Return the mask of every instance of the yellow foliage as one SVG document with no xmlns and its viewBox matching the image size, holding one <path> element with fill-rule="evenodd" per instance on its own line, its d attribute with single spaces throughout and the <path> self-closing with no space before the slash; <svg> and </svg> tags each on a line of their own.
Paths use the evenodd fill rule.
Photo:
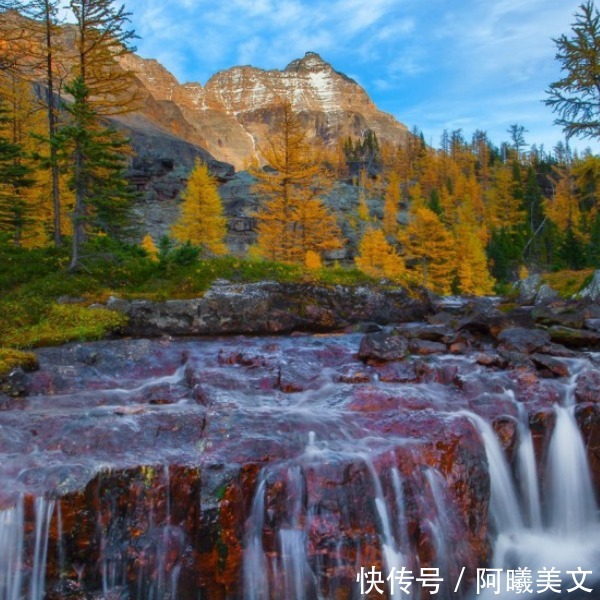
<svg viewBox="0 0 600 600">
<path fill-rule="evenodd" d="M 366 195 L 364 189 L 361 188 L 359 191 L 359 200 L 357 212 L 358 217 L 361 221 L 366 222 L 370 221 L 370 215 L 368 205 L 366 199 Z"/>
<path fill-rule="evenodd" d="M 378 278 L 385 278 L 398 282 L 405 280 L 405 268 L 403 259 L 398 255 L 392 246 L 388 243 L 382 230 L 370 228 L 366 231 L 361 240 L 359 246 L 359 254 L 355 258 L 355 263 L 358 269 L 370 276 Z"/>
<path fill-rule="evenodd" d="M 322 268 L 322 263 L 321 256 L 316 252 L 312 250 L 307 250 L 305 257 L 305 265 L 307 269 L 312 270 L 317 270 Z"/>
<path fill-rule="evenodd" d="M 519 270 L 519 279 L 522 280 L 526 279 L 529 275 L 529 272 L 526 266 L 522 264 Z"/>
<path fill-rule="evenodd" d="M 487 258 L 483 244 L 476 230 L 464 225 L 459 225 L 456 230 L 458 254 L 457 259 L 457 274 L 458 282 L 461 293 L 475 295 L 488 295 L 493 293 L 495 282 L 489 271 Z"/>
<path fill-rule="evenodd" d="M 390 175 L 387 187 L 386 187 L 384 203 L 383 230 L 386 235 L 390 237 L 395 237 L 396 235 L 398 224 L 398 208 L 400 197 L 400 181 L 397 173 L 393 171 Z"/>
<path fill-rule="evenodd" d="M 554 188 L 554 193 L 552 197 L 544 202 L 544 210 L 549 219 L 555 223 L 561 232 L 565 232 L 570 224 L 576 232 L 581 220 L 581 214 L 579 206 L 579 200 L 575 192 L 575 183 L 571 174 L 565 169 L 555 169 Z"/>
<path fill-rule="evenodd" d="M 222 205 L 215 180 L 210 174 L 207 165 L 197 159 L 195 166 L 191 173 L 185 190 L 183 194 L 183 201 L 180 218 L 172 227 L 171 232 L 174 238 L 182 242 L 187 242 L 205 247 L 214 254 L 218 255 L 227 254 L 227 248 L 224 242 L 227 221 L 223 214 Z"/>
<path fill-rule="evenodd" d="M 305 128 L 289 102 L 283 102 L 276 120 L 274 133 L 269 140 L 269 145 L 262 150 L 263 156 L 273 170 L 251 169 L 251 173 L 259 180 L 254 189 L 262 198 L 262 206 L 255 215 L 257 222 L 258 244 L 262 257 L 289 263 L 304 263 L 306 254 L 310 250 L 320 254 L 324 251 L 342 247 L 341 233 L 334 216 L 328 211 L 320 199 L 332 186 L 331 176 L 323 164 L 322 156 L 308 142 Z"/>
<path fill-rule="evenodd" d="M 523 221 L 525 217 L 525 213 L 522 208 L 520 199 L 513 194 L 513 176 L 510 167 L 506 165 L 499 165 L 494 171 L 492 175 L 492 185 L 486 193 L 486 202 L 485 215 L 486 221 L 490 229 L 496 229 L 503 228 L 509 231 L 515 230 Z"/>
<path fill-rule="evenodd" d="M 146 252 L 149 258 L 154 261 L 158 261 L 158 250 L 155 244 L 151 235 L 147 233 L 142 240 L 141 246 Z"/>
<path fill-rule="evenodd" d="M 439 294 L 450 295 L 456 258 L 453 238 L 441 222 L 437 214 L 426 207 L 418 207 L 415 211 L 411 211 L 410 223 L 402 233 L 401 238 L 406 250 L 407 258 L 411 259 L 416 262 L 419 283 Z"/>
</svg>

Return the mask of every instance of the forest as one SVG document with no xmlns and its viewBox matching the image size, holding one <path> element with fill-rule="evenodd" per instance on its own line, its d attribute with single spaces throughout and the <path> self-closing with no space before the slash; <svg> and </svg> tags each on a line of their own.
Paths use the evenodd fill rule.
<svg viewBox="0 0 600 600">
<path fill-rule="evenodd" d="M 2 2 L 0 9 L 0 251 L 3 257 L 0 278 L 4 298 L 0 317 L 7 331 L 14 330 L 24 312 L 22 326 L 51 318 L 49 303 L 62 295 L 78 297 L 88 304 L 111 293 L 154 295 L 201 293 L 218 273 L 233 279 L 292 278 L 329 282 L 367 280 L 426 287 L 439 294 L 485 295 L 509 292 L 511 283 L 532 273 L 547 273 L 560 290 L 562 281 L 582 283 L 600 264 L 600 158 L 590 151 L 572 151 L 568 143 L 571 136 L 598 138 L 595 91 L 585 86 L 586 66 L 600 62 L 598 12 L 590 1 L 579 8 L 572 36 L 555 40 L 568 77 L 550 85 L 546 101 L 558 112 L 566 138 L 550 150 L 529 141 L 525 127 L 515 122 L 507 131 L 507 142 L 493 143 L 483 128 L 468 135 L 461 130 L 445 131 L 437 148 L 426 143 L 424 134 L 415 127 L 401 144 L 380 143 L 373 132 L 327 144 L 311 139 L 289 103 L 282 99 L 268 146 L 261 149 L 261 162 L 249 165 L 261 203 L 256 213 L 256 243 L 245 256 L 229 256 L 225 241 L 228 225 L 218 193 L 218 184 L 205 165 L 198 161 L 181 196 L 181 215 L 164 239 L 152 239 L 129 215 L 136 196 L 123 174 L 132 154 L 127 139 L 111 125 L 110 116 L 135 111 L 138 100 L 130 91 L 133 74 L 118 59 L 134 50 L 135 33 L 128 28 L 130 14 L 106 0 L 71 0 L 74 24 L 60 24 L 57 0 L 31 0 L 27 2 Z M 342 180 L 358 188 L 358 204 L 344 223 L 324 200 L 334 184 Z M 330 253 L 346 244 L 342 229 L 355 231 L 357 242 L 353 264 L 333 261 Z M 39 299 L 24 310 L 23 295 Z M 3 345 L 24 345 L 7 337 Z"/>
</svg>

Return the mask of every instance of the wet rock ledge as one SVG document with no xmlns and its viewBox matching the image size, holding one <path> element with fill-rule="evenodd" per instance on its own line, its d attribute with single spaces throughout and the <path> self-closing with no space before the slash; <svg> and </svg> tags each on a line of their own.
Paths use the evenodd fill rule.
<svg viewBox="0 0 600 600">
<path fill-rule="evenodd" d="M 159 302 L 147 300 L 126 300 L 110 297 L 106 307 L 126 314 L 130 318 L 125 334 L 131 336 L 254 334 L 290 333 L 296 331 L 331 332 L 362 322 L 372 322 L 383 324 L 421 320 L 433 310 L 430 300 L 425 293 L 413 298 L 402 288 L 387 289 L 363 286 L 330 286 L 296 283 L 261 282 L 241 284 L 219 281 L 200 298 Z"/>
</svg>

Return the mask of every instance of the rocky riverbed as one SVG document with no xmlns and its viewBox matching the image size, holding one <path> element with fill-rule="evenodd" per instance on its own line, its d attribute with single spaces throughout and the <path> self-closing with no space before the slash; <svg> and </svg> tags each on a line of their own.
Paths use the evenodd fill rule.
<svg viewBox="0 0 600 600">
<path fill-rule="evenodd" d="M 38 350 L 39 369 L 32 373 L 14 372 L 2 385 L 0 422 L 0 598 L 177 598 L 181 599 L 360 598 L 356 577 L 362 566 L 387 572 L 405 566 L 417 575 L 421 569 L 437 568 L 444 582 L 438 598 L 470 597 L 477 569 L 501 560 L 504 568 L 517 556 L 538 567 L 526 543 L 557 549 L 561 545 L 580 550 L 550 554 L 558 569 L 599 568 L 598 549 L 582 543 L 598 528 L 594 490 L 600 489 L 600 364 L 597 304 L 553 304 L 537 310 L 514 306 L 500 310 L 492 300 L 433 303 L 428 299 L 392 302 L 356 292 L 369 309 L 367 326 L 333 294 L 296 288 L 288 303 L 271 304 L 264 283 L 254 297 L 216 290 L 230 305 L 228 314 L 219 300 L 217 313 L 238 318 L 228 337 L 177 337 L 186 323 L 209 323 L 209 329 L 223 325 L 206 318 L 215 296 L 191 303 L 192 321 L 181 318 L 181 304 L 119 304 L 132 317 L 130 333 L 160 336 L 71 345 Z M 575 473 L 566 498 L 557 499 L 557 479 Z M 236 326 L 248 333 L 287 332 L 292 335 L 239 337 Z M 457 593 L 452 592 L 464 566 L 466 572 Z M 305 333 L 314 317 L 319 333 Z M 569 459 L 572 447 L 582 454 Z"/>
</svg>

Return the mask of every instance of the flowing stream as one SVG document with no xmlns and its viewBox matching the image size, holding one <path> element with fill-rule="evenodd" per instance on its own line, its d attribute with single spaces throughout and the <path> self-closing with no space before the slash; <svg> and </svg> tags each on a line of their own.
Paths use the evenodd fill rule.
<svg viewBox="0 0 600 600">
<path fill-rule="evenodd" d="M 543 408 L 555 417 L 542 444 L 528 424 L 539 399 L 529 400 L 514 373 L 488 370 L 463 357 L 414 358 L 386 365 L 365 365 L 355 357 L 360 335 L 283 338 L 236 338 L 211 340 L 103 342 L 40 352 L 41 371 L 30 376 L 29 386 L 38 392 L 0 412 L 0 600 L 59 598 L 301 600 L 359 599 L 369 591 L 377 597 L 439 598 L 514 597 L 503 580 L 497 594 L 490 578 L 478 580 L 477 569 L 531 569 L 534 595 L 539 570 L 558 569 L 563 590 L 574 584 L 568 570 L 593 570 L 585 581 L 600 598 L 600 522 L 587 451 L 576 417 L 575 389 L 582 372 L 596 368 L 589 358 L 568 361 L 571 377 L 539 384 L 551 399 Z"/>
</svg>

